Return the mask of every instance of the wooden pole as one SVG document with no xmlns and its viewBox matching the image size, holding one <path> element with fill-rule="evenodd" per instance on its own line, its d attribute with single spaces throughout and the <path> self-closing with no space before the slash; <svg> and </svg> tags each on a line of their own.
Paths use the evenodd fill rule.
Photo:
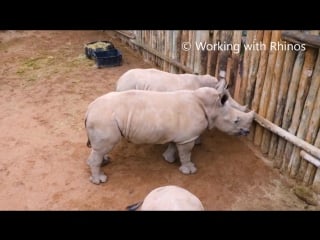
<svg viewBox="0 0 320 240">
<path fill-rule="evenodd" d="M 302 68 L 303 65 L 305 52 L 303 51 L 299 51 L 293 69 L 292 76 L 289 87 L 284 113 L 282 123 L 282 127 L 285 131 L 286 130 L 288 129 L 291 121 L 295 103 L 298 89 L 298 86 L 301 74 Z M 279 139 L 277 150 L 276 157 L 279 158 L 279 164 L 281 165 L 280 169 L 286 170 L 287 169 L 287 165 L 289 160 L 285 158 L 284 153 L 284 151 L 286 143 L 283 139 Z"/>
<path fill-rule="evenodd" d="M 278 50 L 277 57 L 274 70 L 273 69 L 271 88 L 271 93 L 266 116 L 267 119 L 273 122 L 277 103 L 277 99 L 279 94 L 279 90 L 280 84 L 281 75 L 283 72 L 283 65 L 286 51 Z M 270 145 L 271 137 L 271 132 L 267 130 L 264 130 L 263 137 L 262 135 L 261 149 L 263 153 L 267 153 L 269 149 Z M 283 43 L 280 39 L 278 40 L 280 44 L 284 44 L 284 41 Z"/>
<path fill-rule="evenodd" d="M 320 159 L 320 149 L 305 141 L 288 132 L 280 127 L 274 124 L 268 120 L 257 114 L 255 114 L 255 118 L 254 116 L 255 121 L 263 127 L 283 138 L 287 141 L 295 145 L 304 150 L 308 153 L 317 158 Z"/>
<path fill-rule="evenodd" d="M 312 47 L 316 48 L 320 48 L 320 36 L 311 34 L 309 34 L 299 31 L 283 31 L 282 34 L 282 39 L 285 40 L 295 43 L 302 44 L 306 44 L 304 45 Z"/>
<path fill-rule="evenodd" d="M 244 54 L 243 63 L 242 77 L 241 82 L 239 98 L 239 102 L 242 104 L 246 103 L 245 102 L 245 92 L 247 87 L 248 81 L 248 75 L 250 63 L 250 60 L 252 52 L 251 50 L 245 50 Z M 252 31 L 247 31 L 247 36 L 245 41 L 246 45 L 248 45 L 252 44 L 257 31 L 254 31 L 250 30 Z"/>
<path fill-rule="evenodd" d="M 263 117 L 265 117 L 267 113 L 267 110 L 270 98 L 272 78 L 273 73 L 278 51 L 274 50 L 275 49 L 270 49 L 268 59 L 266 74 L 263 86 L 263 89 L 260 102 L 259 105 L 259 109 L 258 113 Z M 255 131 L 254 142 L 254 144 L 260 146 L 262 141 L 263 129 L 259 127 L 257 127 Z M 280 31 L 276 30 L 277 31 L 272 31 L 271 42 L 276 42 L 279 40 L 280 36 Z"/>
<path fill-rule="evenodd" d="M 261 51 L 260 49 L 252 49 L 251 52 L 251 56 L 249 69 L 248 74 L 248 79 L 245 94 L 245 105 L 247 105 L 250 109 L 253 96 L 256 80 L 259 64 L 260 59 Z M 252 45 L 258 44 L 262 41 L 263 37 L 263 31 L 256 31 L 253 41 Z"/>
<path fill-rule="evenodd" d="M 296 54 L 296 52 L 294 51 L 286 51 L 286 54 L 283 66 L 283 71 L 281 77 L 279 93 L 277 101 L 277 107 L 276 107 L 274 123 L 279 126 L 281 126 L 286 100 L 287 95 L 289 87 L 290 79 L 291 79 L 294 62 Z M 270 158 L 274 158 L 277 149 L 278 137 L 276 134 L 273 134 L 271 139 L 270 144 L 268 155 Z M 280 166 L 280 161 L 278 161 L 282 158 L 276 158 L 273 162 L 273 166 L 277 168 L 281 167 Z"/>
<path fill-rule="evenodd" d="M 187 51 L 184 49 L 182 49 L 182 45 L 179 47 L 181 48 L 180 55 L 180 63 L 185 66 L 186 66 L 187 62 L 187 59 L 188 51 Z M 188 32 L 187 30 L 183 30 L 181 34 L 181 44 L 183 44 L 187 42 L 188 42 L 189 38 L 188 40 Z M 180 67 L 180 73 L 183 73 L 184 72 Z"/>
<path fill-rule="evenodd" d="M 233 35 L 232 44 L 239 47 L 239 51 L 238 52 L 234 51 L 233 50 L 231 58 L 232 60 L 231 67 L 230 78 L 229 85 L 230 83 L 229 91 L 232 96 L 234 96 L 235 99 L 238 100 L 238 96 L 236 99 L 236 94 L 235 94 L 237 86 L 238 84 L 239 86 L 240 82 L 237 77 L 238 75 L 238 69 L 240 57 L 241 43 L 242 31 L 234 31 Z"/>
<path fill-rule="evenodd" d="M 305 59 L 302 70 L 301 78 L 299 84 L 298 92 L 292 119 L 291 124 L 288 130 L 291 133 L 303 139 L 304 137 L 304 127 L 301 127 L 301 131 L 298 131 L 299 125 L 300 123 L 308 125 L 310 117 L 310 112 L 311 104 L 308 105 L 304 115 L 303 113 L 305 101 L 306 100 L 310 85 L 311 77 L 312 72 L 316 58 L 316 54 L 315 49 L 307 48 L 305 55 Z M 299 153 L 299 149 L 293 148 L 292 144 L 286 144 L 285 154 L 286 158 L 290 160 L 288 165 L 288 169 L 291 177 L 295 177 L 299 168 L 300 162 Z"/>
<path fill-rule="evenodd" d="M 312 184 L 312 187 L 315 192 L 320 193 L 320 168 L 316 169 L 318 170 L 313 170 L 316 171 L 314 178 L 314 180 Z M 319 129 L 317 136 L 315 144 L 315 146 L 320 146 L 320 131 Z"/>
<path fill-rule="evenodd" d="M 265 78 L 266 71 L 269 52 L 269 48 L 270 44 L 272 31 L 263 31 L 263 38 L 262 42 L 257 42 L 260 52 L 260 56 L 259 65 L 257 73 L 256 81 L 255 85 L 254 94 L 251 104 L 251 109 L 256 112 L 258 112 L 259 108 L 260 99 L 262 94 L 262 90 Z M 261 127 L 253 123 L 253 125 L 251 128 L 250 133 L 248 137 L 251 141 L 254 141 L 255 131 L 258 127 L 259 129 Z M 255 143 L 256 145 L 259 143 Z"/>
<path fill-rule="evenodd" d="M 301 118 L 299 127 L 297 132 L 297 136 L 301 138 L 310 143 L 311 143 L 315 140 L 311 138 L 312 132 L 316 129 L 312 121 L 317 120 L 320 116 L 316 113 L 320 110 L 316 108 L 318 98 L 316 100 L 318 90 L 320 86 L 320 59 L 319 54 L 316 62 L 314 58 L 313 64 L 310 64 L 310 70 L 309 74 L 312 75 L 311 82 L 309 90 L 308 95 L 305 102 Z M 296 174 L 299 181 L 303 179 L 308 165 L 307 161 L 301 160 L 299 154 L 298 157 L 296 152 L 300 150 L 295 148 L 291 156 L 292 164 L 291 173 L 294 177 Z M 316 49 L 312 49 L 314 52 L 316 57 L 318 50 Z M 315 64 L 315 68 L 313 72 L 314 63 Z"/>
</svg>

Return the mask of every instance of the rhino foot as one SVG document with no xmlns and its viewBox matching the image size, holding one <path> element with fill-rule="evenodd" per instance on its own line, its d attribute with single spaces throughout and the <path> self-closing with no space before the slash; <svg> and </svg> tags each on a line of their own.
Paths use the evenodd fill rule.
<svg viewBox="0 0 320 240">
<path fill-rule="evenodd" d="M 100 184 L 100 182 L 103 183 L 107 181 L 107 177 L 106 175 L 102 173 L 103 174 L 101 174 L 97 176 L 90 176 L 90 181 L 95 184 Z"/>
<path fill-rule="evenodd" d="M 187 164 L 180 166 L 179 170 L 184 174 L 191 174 L 196 172 L 197 170 L 197 169 L 194 165 L 193 163 L 188 163 L 190 164 Z"/>
</svg>

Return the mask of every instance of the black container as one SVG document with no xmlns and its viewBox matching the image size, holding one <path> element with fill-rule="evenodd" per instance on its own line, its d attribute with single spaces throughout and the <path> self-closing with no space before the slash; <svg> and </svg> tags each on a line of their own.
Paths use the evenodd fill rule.
<svg viewBox="0 0 320 240">
<path fill-rule="evenodd" d="M 92 41 L 94 42 L 87 43 L 85 46 L 85 54 L 87 58 L 92 59 L 94 58 L 94 52 L 101 51 L 107 51 L 114 49 L 115 49 L 114 45 L 109 41 Z M 102 42 L 111 44 L 107 47 L 107 49 L 106 50 L 104 49 L 99 48 L 95 49 L 90 48 L 90 45 L 93 44 L 97 43 L 98 42 Z"/>
<path fill-rule="evenodd" d="M 122 55 L 120 51 L 114 48 L 107 51 L 101 51 L 97 50 L 93 52 L 93 56 L 92 56 L 95 60 L 96 64 L 98 68 L 107 67 L 120 66 L 122 63 Z"/>
</svg>

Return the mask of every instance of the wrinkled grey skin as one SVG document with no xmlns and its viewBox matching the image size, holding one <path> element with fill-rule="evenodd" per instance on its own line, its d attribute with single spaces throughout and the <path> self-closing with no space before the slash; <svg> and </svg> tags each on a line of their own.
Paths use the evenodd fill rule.
<svg viewBox="0 0 320 240">
<path fill-rule="evenodd" d="M 89 106 L 86 114 L 85 123 L 88 139 L 87 145 L 92 148 L 88 161 L 92 175 L 90 178 L 93 183 L 98 184 L 107 180 L 107 176 L 101 171 L 101 164 L 104 158 L 123 137 L 129 141 L 136 144 L 158 144 L 171 143 L 163 155 L 168 162 L 174 161 L 174 154 L 177 148 L 181 164 L 179 169 L 182 173 L 187 174 L 195 173 L 197 169 L 191 161 L 191 152 L 196 140 L 203 131 L 216 127 L 223 132 L 233 135 L 244 135 L 248 134 L 254 115 L 253 111 L 246 113 L 233 108 L 228 101 L 228 95 L 223 91 L 219 91 L 213 88 L 204 87 L 194 91 L 190 90 L 185 90 L 170 92 L 163 92 L 132 90 L 121 92 L 113 92 L 103 95 L 92 102 Z"/>
<path fill-rule="evenodd" d="M 118 80 L 116 86 L 116 91 L 123 91 L 135 89 L 138 90 L 161 91 L 191 90 L 195 90 L 201 87 L 211 87 L 216 89 L 225 87 L 226 83 L 222 76 L 220 81 L 216 78 L 208 74 L 204 75 L 186 74 L 176 74 L 167 72 L 152 68 L 148 69 L 142 69 L 138 68 L 129 70 L 122 75 Z M 235 108 L 241 111 L 246 111 L 248 106 L 243 106 L 236 102 L 230 95 L 229 91 L 225 91 L 228 95 L 230 104 Z"/>
</svg>

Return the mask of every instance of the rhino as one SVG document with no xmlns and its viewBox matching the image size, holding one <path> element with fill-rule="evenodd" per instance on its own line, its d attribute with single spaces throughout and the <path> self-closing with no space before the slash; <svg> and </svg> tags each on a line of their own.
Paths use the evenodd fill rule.
<svg viewBox="0 0 320 240">
<path fill-rule="evenodd" d="M 203 205 L 197 196 L 196 196 L 186 189 L 178 186 L 172 185 L 168 185 L 153 189 L 150 193 L 148 193 L 144 200 L 129 206 L 126 209 L 130 211 L 140 210 L 143 211 L 151 211 L 149 210 L 155 211 L 162 210 L 169 211 L 167 210 L 174 211 L 184 211 L 186 210 L 201 211 L 205 210 Z"/>
<path fill-rule="evenodd" d="M 167 149 L 163 154 L 164 159 L 169 162 L 175 161 L 175 154 L 177 150 L 181 165 L 178 169 L 184 174 L 196 173 L 197 169 L 191 159 L 191 151 L 194 147 L 195 141 L 201 133 L 208 129 L 216 128 L 223 132 L 233 135 L 248 135 L 254 116 L 254 111 L 243 112 L 231 107 L 228 97 L 224 90 L 219 91 L 213 88 L 205 87 L 194 90 L 183 90 L 168 92 L 163 92 L 136 90 L 130 90 L 122 92 L 111 92 L 99 97 L 89 104 L 85 117 L 85 126 L 88 138 L 87 146 L 92 148 L 87 162 L 91 169 L 91 174 L 90 179 L 93 183 L 98 184 L 107 180 L 107 176 L 101 171 L 101 165 L 104 158 L 122 138 L 126 138 L 130 142 L 137 144 L 161 144 L 170 143 Z"/>
<path fill-rule="evenodd" d="M 220 72 L 220 81 L 216 78 L 208 74 L 203 75 L 187 74 L 176 74 L 163 71 L 153 68 L 145 69 L 138 68 L 129 70 L 122 75 L 118 80 L 116 84 L 116 91 L 123 91 L 135 89 L 139 90 L 160 91 L 192 90 L 197 89 L 201 87 L 209 87 L 217 89 L 220 87 L 226 86 L 226 81 L 224 80 L 225 72 L 223 71 Z M 243 106 L 238 103 L 233 99 L 228 91 L 225 92 L 228 94 L 230 104 L 235 108 L 241 111 L 247 111 L 247 105 Z"/>
</svg>

